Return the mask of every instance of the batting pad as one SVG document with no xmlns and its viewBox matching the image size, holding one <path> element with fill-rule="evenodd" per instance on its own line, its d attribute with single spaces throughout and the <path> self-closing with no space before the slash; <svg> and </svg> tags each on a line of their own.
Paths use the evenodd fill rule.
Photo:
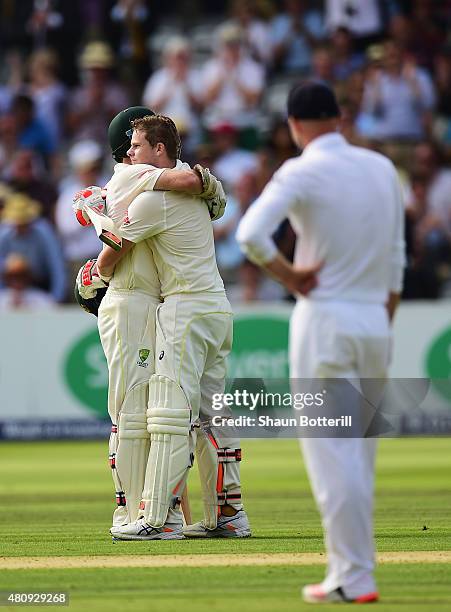
<svg viewBox="0 0 451 612">
<path fill-rule="evenodd" d="M 242 509 L 239 461 L 241 461 L 241 450 L 239 446 L 239 441 L 230 438 L 222 439 L 218 434 L 214 435 L 210 429 L 201 426 L 197 434 L 196 447 L 196 458 L 198 465 L 204 508 L 204 524 L 209 529 L 214 529 L 217 524 L 217 519 L 221 505 L 228 504 L 238 510 Z"/>
<path fill-rule="evenodd" d="M 136 386 L 128 392 L 122 405 L 119 414 L 118 424 L 115 432 L 113 426 L 110 438 L 110 464 L 112 468 L 113 480 L 115 484 L 118 508 L 114 514 L 113 525 L 124 525 L 137 519 L 143 489 L 150 444 L 150 436 L 147 430 L 146 405 L 147 407 L 148 385 L 144 383 Z"/>
<path fill-rule="evenodd" d="M 166 521 L 169 508 L 177 507 L 186 482 L 188 470 L 191 466 L 190 445 L 189 439 L 191 428 L 190 420 L 191 412 L 185 394 L 179 385 L 165 376 L 152 375 L 149 384 L 149 407 L 147 411 L 147 428 L 151 438 L 151 445 L 147 467 L 141 508 L 142 514 L 148 523 L 154 527 L 162 527 Z"/>
</svg>

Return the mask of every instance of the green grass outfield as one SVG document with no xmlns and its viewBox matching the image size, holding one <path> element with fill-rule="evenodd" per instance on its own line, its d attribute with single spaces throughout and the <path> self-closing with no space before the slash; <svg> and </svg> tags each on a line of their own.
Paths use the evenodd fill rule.
<svg viewBox="0 0 451 612">
<path fill-rule="evenodd" d="M 299 601 L 300 584 L 320 579 L 325 569 L 320 565 L 280 565 L 240 566 L 238 555 L 236 565 L 220 566 L 221 554 L 239 554 L 310 553 L 323 551 L 321 527 L 295 441 L 247 441 L 243 446 L 242 476 L 246 506 L 252 525 L 254 538 L 235 541 L 113 542 L 108 534 L 113 503 L 112 485 L 107 460 L 107 444 L 96 442 L 6 443 L 0 446 L 0 557 L 42 557 L 40 569 L 5 569 L 0 559 L 0 590 L 69 590 L 71 597 L 70 610 L 202 610 L 223 611 L 246 607 L 246 612 L 308 609 Z M 378 457 L 375 527 L 378 551 L 451 551 L 451 440 L 446 438 L 381 440 Z M 383 610 L 451 610 L 451 563 L 382 563 L 377 571 L 382 600 L 377 608 Z M 44 557 L 71 556 L 123 556 L 136 555 L 212 555 L 212 567 L 149 567 L 48 569 Z M 191 506 L 196 519 L 201 518 L 198 478 L 193 469 L 189 482 Z"/>
</svg>

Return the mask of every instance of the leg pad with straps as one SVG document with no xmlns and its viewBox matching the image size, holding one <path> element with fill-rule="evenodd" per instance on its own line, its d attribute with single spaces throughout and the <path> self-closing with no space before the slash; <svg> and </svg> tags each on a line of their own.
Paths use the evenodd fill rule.
<svg viewBox="0 0 451 612">
<path fill-rule="evenodd" d="M 238 510 L 242 509 L 239 464 L 241 460 L 241 451 L 239 447 L 239 440 L 230 438 L 223 439 L 218 435 L 213 433 L 210 428 L 201 426 L 197 434 L 196 449 L 196 456 L 202 488 L 204 507 L 204 524 L 209 529 L 214 529 L 217 524 L 217 519 L 221 506 L 227 504 Z"/>
<path fill-rule="evenodd" d="M 112 426 L 109 447 L 109 459 L 116 491 L 116 502 L 118 507 L 113 516 L 113 525 L 123 525 L 136 520 L 142 493 L 150 443 L 150 436 L 147 430 L 146 408 L 148 393 L 148 384 L 140 384 L 129 391 L 125 398 L 119 414 L 118 424 Z"/>
<path fill-rule="evenodd" d="M 191 412 L 185 395 L 179 384 L 164 376 L 154 375 L 150 378 L 149 389 L 149 407 L 147 411 L 147 429 L 151 437 L 151 443 L 141 506 L 142 514 L 148 523 L 154 527 L 162 527 L 166 521 L 169 508 L 178 508 L 180 498 L 185 486 L 188 470 L 192 464 L 190 450 Z"/>
</svg>

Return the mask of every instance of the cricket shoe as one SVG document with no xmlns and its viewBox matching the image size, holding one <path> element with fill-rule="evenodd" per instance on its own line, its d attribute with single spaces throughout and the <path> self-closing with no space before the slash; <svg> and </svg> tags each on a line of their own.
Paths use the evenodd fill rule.
<svg viewBox="0 0 451 612">
<path fill-rule="evenodd" d="M 252 536 L 247 515 L 244 510 L 240 510 L 232 517 L 221 515 L 219 516 L 216 528 L 212 529 L 207 528 L 202 521 L 183 528 L 183 533 L 186 538 L 243 538 Z"/>
<path fill-rule="evenodd" d="M 374 603 L 378 601 L 379 597 L 378 592 L 372 592 L 364 594 L 354 598 L 347 597 L 341 587 L 328 592 L 323 589 L 322 584 L 314 584 L 310 585 L 306 585 L 302 590 L 302 596 L 304 601 L 308 603 Z"/>
<path fill-rule="evenodd" d="M 146 522 L 143 518 L 142 518 L 126 525 L 113 527 L 109 530 L 114 540 L 159 540 L 184 539 L 182 523 L 166 523 L 161 527 L 153 527 Z"/>
</svg>

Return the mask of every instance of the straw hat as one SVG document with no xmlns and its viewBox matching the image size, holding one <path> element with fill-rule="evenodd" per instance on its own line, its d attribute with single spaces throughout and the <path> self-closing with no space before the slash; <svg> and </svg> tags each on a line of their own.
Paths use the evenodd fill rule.
<svg viewBox="0 0 451 612">
<path fill-rule="evenodd" d="M 80 64 L 83 69 L 104 68 L 111 68 L 114 64 L 115 59 L 111 48 L 107 43 L 100 41 L 95 41 L 87 44 L 80 57 Z"/>
<path fill-rule="evenodd" d="M 73 145 L 69 152 L 68 157 L 70 165 L 75 169 L 82 169 L 91 167 L 102 159 L 103 153 L 102 147 L 95 141 L 91 140 L 83 140 Z"/>
<path fill-rule="evenodd" d="M 40 216 L 41 205 L 24 194 L 18 193 L 13 193 L 6 201 L 1 214 L 1 218 L 3 222 L 10 223 L 17 225 L 24 225 L 33 221 Z"/>
</svg>

